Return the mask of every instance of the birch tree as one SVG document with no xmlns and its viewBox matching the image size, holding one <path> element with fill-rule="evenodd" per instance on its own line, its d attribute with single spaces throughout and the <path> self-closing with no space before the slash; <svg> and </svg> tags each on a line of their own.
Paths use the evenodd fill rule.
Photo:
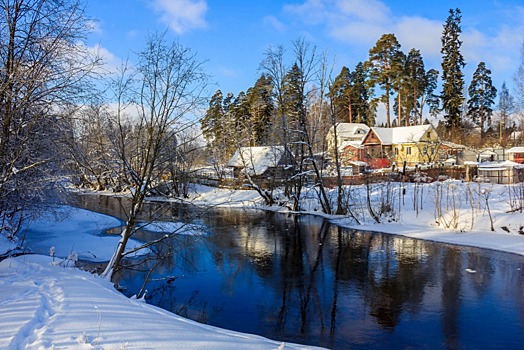
<svg viewBox="0 0 524 350">
<path fill-rule="evenodd" d="M 90 22 L 84 12 L 84 3 L 78 0 L 0 0 L 0 214 L 13 213 L 33 204 L 46 197 L 46 193 L 53 181 L 53 175 L 59 175 L 61 148 L 57 142 L 66 133 L 72 132 L 70 124 L 62 111 L 70 111 L 69 105 L 81 103 L 84 97 L 93 92 L 89 82 L 101 63 L 100 59 L 82 43 L 90 28 Z M 0 231 L 10 228 L 8 216 L 1 215 L 3 221 Z"/>
<path fill-rule="evenodd" d="M 131 187 L 131 204 L 126 223 L 117 247 L 103 274 L 105 278 L 111 278 L 114 272 L 122 268 L 123 259 L 132 252 L 126 252 L 126 244 L 136 231 L 136 225 L 146 196 L 154 184 L 154 179 L 169 171 L 162 160 L 163 152 L 167 147 L 177 147 L 176 136 L 194 125 L 193 118 L 203 103 L 203 92 L 207 84 L 207 77 L 202 68 L 202 64 L 190 50 L 177 42 L 168 42 L 164 34 L 153 34 L 147 40 L 145 49 L 138 54 L 138 66 L 131 70 L 124 66 L 119 79 L 114 83 L 114 91 L 118 101 L 114 124 L 116 128 L 115 146 L 118 151 L 118 156 Z M 136 108 L 137 115 L 136 120 L 125 116 L 128 108 Z M 133 123 L 133 135 L 130 135 L 126 124 Z"/>
</svg>

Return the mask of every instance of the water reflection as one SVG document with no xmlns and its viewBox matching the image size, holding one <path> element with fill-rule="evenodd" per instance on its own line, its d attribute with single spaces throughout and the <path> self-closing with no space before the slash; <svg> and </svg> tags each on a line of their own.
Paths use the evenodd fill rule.
<svg viewBox="0 0 524 350">
<path fill-rule="evenodd" d="M 196 320 L 222 327 L 289 341 L 323 346 L 336 349 L 381 348 L 519 348 L 524 340 L 523 257 L 477 249 L 451 246 L 393 236 L 341 229 L 315 217 L 288 217 L 278 214 L 253 211 L 214 210 L 198 212 L 198 221 L 208 227 L 210 235 L 204 238 L 185 236 L 176 237 L 167 248 L 175 254 L 160 262 L 149 261 L 145 263 L 148 268 L 158 264 L 148 283 L 148 302 Z M 151 204 L 148 210 L 156 215 L 161 211 L 165 218 L 180 217 L 191 220 L 196 210 L 174 205 Z M 126 286 L 128 295 L 136 293 L 142 285 L 145 274 L 139 271 L 128 271 L 119 276 L 119 283 Z M 109 200 L 105 212 L 120 208 Z M 468 273 L 467 267 L 477 272 Z"/>
</svg>

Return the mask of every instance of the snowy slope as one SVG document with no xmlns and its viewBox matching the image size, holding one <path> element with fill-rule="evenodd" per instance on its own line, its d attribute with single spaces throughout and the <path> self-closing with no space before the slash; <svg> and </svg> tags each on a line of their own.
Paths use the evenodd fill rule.
<svg viewBox="0 0 524 350">
<path fill-rule="evenodd" d="M 117 292 L 109 282 L 98 277 L 77 269 L 58 266 L 58 261 L 53 262 L 51 258 L 37 255 L 30 255 L 0 261 L 0 343 L 0 349 L 180 349 L 279 349 L 311 349 L 312 347 L 280 343 L 261 337 L 224 330 L 185 319 L 139 300 L 129 299 Z"/>
</svg>

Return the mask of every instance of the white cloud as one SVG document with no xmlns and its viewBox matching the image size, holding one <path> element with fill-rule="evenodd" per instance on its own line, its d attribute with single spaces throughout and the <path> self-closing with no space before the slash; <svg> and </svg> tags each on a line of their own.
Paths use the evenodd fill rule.
<svg viewBox="0 0 524 350">
<path fill-rule="evenodd" d="M 103 66 L 100 73 L 114 73 L 121 64 L 122 60 L 109 51 L 109 50 L 98 44 L 91 47 L 86 48 L 92 56 L 100 57 L 103 62 Z"/>
<path fill-rule="evenodd" d="M 154 0 L 153 5 L 156 12 L 160 14 L 160 19 L 164 22 L 174 31 L 179 34 L 182 34 L 193 29 L 199 29 L 207 27 L 205 16 L 208 8 L 206 0 Z"/>
<path fill-rule="evenodd" d="M 89 20 L 87 23 L 88 26 L 90 31 L 93 33 L 100 34 L 103 32 L 99 22 L 95 20 Z"/>
<path fill-rule="evenodd" d="M 269 15 L 264 17 L 263 20 L 264 25 L 265 25 L 272 28 L 278 32 L 282 32 L 285 31 L 286 27 L 285 25 L 274 16 Z"/>
</svg>

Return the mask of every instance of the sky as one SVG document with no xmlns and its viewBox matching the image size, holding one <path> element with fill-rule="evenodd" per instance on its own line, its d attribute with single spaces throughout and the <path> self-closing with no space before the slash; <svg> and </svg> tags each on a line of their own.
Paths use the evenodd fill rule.
<svg viewBox="0 0 524 350">
<path fill-rule="evenodd" d="M 260 63 L 269 47 L 283 46 L 286 50 L 286 63 L 292 65 L 292 41 L 302 37 L 320 52 L 326 52 L 333 62 L 333 75 L 337 76 L 343 65 L 352 70 L 358 62 L 368 59 L 369 49 L 373 47 L 382 34 L 394 33 L 406 53 L 412 48 L 419 49 L 425 61 L 426 69 L 434 68 L 440 71 L 442 29 L 451 8 L 459 8 L 462 12 L 462 53 L 467 64 L 464 70 L 467 85 L 479 62 L 484 61 L 491 71 L 494 85 L 499 89 L 504 81 L 512 89 L 514 76 L 520 61 L 520 51 L 524 38 L 524 2 L 520 0 L 435 1 L 405 0 L 313 0 L 263 1 L 185 0 L 87 0 L 87 15 L 94 19 L 94 29 L 88 40 L 88 45 L 99 50 L 109 66 L 116 66 L 142 49 L 149 33 L 166 32 L 169 39 L 177 40 L 196 54 L 198 60 L 204 62 L 204 69 L 211 77 L 210 94 L 219 89 L 224 93 L 231 92 L 236 95 L 252 86 L 260 75 Z"/>
</svg>

